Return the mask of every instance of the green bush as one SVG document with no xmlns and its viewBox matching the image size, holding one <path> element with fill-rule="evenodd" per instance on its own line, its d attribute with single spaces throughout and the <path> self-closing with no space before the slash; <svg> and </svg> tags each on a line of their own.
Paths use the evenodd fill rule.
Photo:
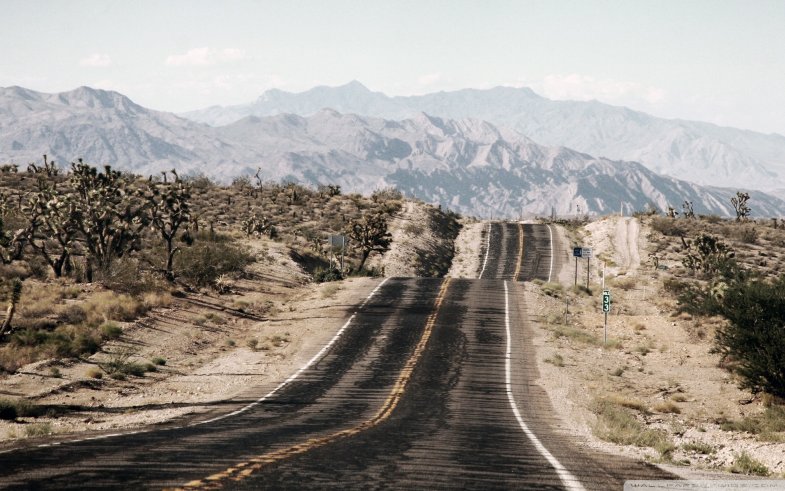
<svg viewBox="0 0 785 491">
<path fill-rule="evenodd" d="M 334 268 L 330 269 L 318 268 L 314 271 L 313 278 L 314 282 L 319 283 L 335 281 L 339 281 L 344 279 L 343 274 L 338 269 Z"/>
<path fill-rule="evenodd" d="M 717 303 L 717 310 L 730 322 L 717 330 L 714 351 L 720 353 L 727 359 L 733 360 L 733 368 L 742 378 L 741 387 L 750 389 L 754 392 L 764 391 L 779 397 L 785 397 L 785 331 L 782 326 L 785 315 L 785 275 L 772 282 L 759 279 L 751 281 L 733 283 L 724 291 L 722 297 Z"/>
<path fill-rule="evenodd" d="M 254 260 L 253 256 L 240 247 L 222 239 L 217 240 L 205 241 L 183 249 L 175 258 L 175 267 L 176 275 L 199 286 L 205 286 L 212 285 L 218 277 L 224 274 L 238 273 Z"/>
</svg>

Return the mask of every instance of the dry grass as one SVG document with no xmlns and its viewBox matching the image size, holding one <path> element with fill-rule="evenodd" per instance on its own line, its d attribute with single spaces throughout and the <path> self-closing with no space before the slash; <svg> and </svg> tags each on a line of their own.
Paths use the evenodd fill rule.
<svg viewBox="0 0 785 491">
<path fill-rule="evenodd" d="M 733 473 L 748 475 L 762 476 L 764 477 L 770 475 L 770 471 L 764 464 L 748 455 L 746 452 L 742 452 L 737 455 L 729 471 Z"/>
<path fill-rule="evenodd" d="M 321 297 L 326 299 L 329 298 L 333 298 L 341 288 L 339 285 L 332 283 L 324 285 L 320 292 Z"/>
<path fill-rule="evenodd" d="M 675 448 L 664 430 L 654 429 L 649 429 L 627 409 L 607 399 L 599 399 L 594 402 L 592 409 L 597 416 L 597 420 L 593 428 L 595 435 L 606 441 L 622 445 L 632 445 L 640 447 L 648 447 L 656 449 L 662 458 L 667 458 Z"/>
<path fill-rule="evenodd" d="M 785 406 L 769 406 L 763 413 L 752 416 L 744 417 L 742 420 L 726 422 L 721 425 L 722 429 L 728 431 L 736 431 L 747 432 L 757 436 L 757 438 L 763 441 L 778 442 L 785 441 Z"/>
<path fill-rule="evenodd" d="M 680 414 L 681 410 L 678 405 L 671 401 L 665 401 L 658 403 L 653 406 L 653 410 L 660 413 L 669 414 Z"/>
</svg>

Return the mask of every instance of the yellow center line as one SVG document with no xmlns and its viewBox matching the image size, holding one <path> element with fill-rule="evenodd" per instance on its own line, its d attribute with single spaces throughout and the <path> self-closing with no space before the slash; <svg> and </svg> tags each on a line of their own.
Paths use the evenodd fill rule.
<svg viewBox="0 0 785 491">
<path fill-rule="evenodd" d="M 324 436 L 312 438 L 301 443 L 279 450 L 260 455 L 252 458 L 245 462 L 237 464 L 223 471 L 199 480 L 191 481 L 176 489 L 221 489 L 223 481 L 229 480 L 238 481 L 248 477 L 265 466 L 283 459 L 304 453 L 310 450 L 347 437 L 352 436 L 371 428 L 388 419 L 398 404 L 402 397 L 412 373 L 422 354 L 432 333 L 439 311 L 447 292 L 450 278 L 443 282 L 435 302 L 434 307 L 426 321 L 424 331 L 412 354 L 407 360 L 387 398 L 374 416 L 353 427 Z"/>
<path fill-rule="evenodd" d="M 518 255 L 516 263 L 516 268 L 513 279 L 515 281 L 519 281 L 519 276 L 521 269 L 522 265 L 524 244 L 524 240 L 523 227 L 519 222 L 518 226 L 519 232 L 519 246 Z"/>
</svg>

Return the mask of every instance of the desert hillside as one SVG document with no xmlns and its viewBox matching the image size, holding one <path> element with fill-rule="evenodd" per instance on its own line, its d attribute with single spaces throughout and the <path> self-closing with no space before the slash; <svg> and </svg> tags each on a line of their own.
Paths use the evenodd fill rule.
<svg viewBox="0 0 785 491">
<path fill-rule="evenodd" d="M 0 173 L 3 296 L 15 308 L 0 344 L 0 438 L 6 441 L 86 430 L 101 430 L 162 422 L 200 412 L 220 410 L 227 399 L 271 388 L 313 356 L 343 324 L 350 308 L 372 291 L 381 276 L 443 276 L 452 263 L 453 242 L 461 227 L 456 214 L 417 201 L 407 200 L 394 190 L 379 190 L 370 196 L 344 195 L 337 185 L 314 189 L 289 183 L 281 184 L 241 179 L 226 187 L 204 178 L 180 179 L 172 173 L 151 180 L 119 175 L 118 191 L 101 197 L 140 210 L 125 223 L 152 222 L 151 208 L 166 211 L 165 198 L 171 199 L 167 226 L 182 217 L 173 238 L 173 266 L 167 274 L 167 248 L 160 228 L 142 226 L 137 247 L 129 247 L 105 267 L 92 263 L 95 254 L 78 221 L 84 204 L 73 190 L 73 175 L 46 164 L 25 171 Z M 120 224 L 125 207 L 104 203 L 107 215 Z M 331 250 L 329 235 L 347 235 L 347 248 Z M 365 264 L 360 239 L 351 237 L 353 226 L 370 241 Z M 15 300 L 13 293 L 15 282 L 22 286 Z M 87 179 L 99 179 L 102 173 L 88 173 Z"/>
<path fill-rule="evenodd" d="M 557 283 L 528 285 L 527 299 L 536 320 L 536 345 L 541 381 L 566 428 L 589 446 L 669 466 L 672 471 L 696 478 L 713 471 L 775 476 L 785 473 L 785 415 L 782 400 L 760 391 L 738 388 L 744 379 L 738 375 L 739 360 L 715 352 L 717 332 L 729 324 L 722 316 L 686 312 L 689 306 L 680 295 L 688 284 L 708 289 L 716 288 L 717 279 L 688 268 L 685 257 L 697 254 L 699 236 L 715 237 L 728 247 L 738 267 L 764 277 L 778 276 L 785 253 L 785 232 L 775 221 L 737 222 L 709 217 L 681 218 L 641 215 L 634 217 L 608 217 L 588 223 L 568 223 L 560 237 L 564 247 L 577 244 L 593 248 L 594 256 L 588 291 L 586 287 L 587 259 L 578 260 L 578 283 L 575 287 L 575 258 L 567 257 Z M 603 268 L 612 299 L 605 343 L 604 318 L 600 300 Z"/>
</svg>

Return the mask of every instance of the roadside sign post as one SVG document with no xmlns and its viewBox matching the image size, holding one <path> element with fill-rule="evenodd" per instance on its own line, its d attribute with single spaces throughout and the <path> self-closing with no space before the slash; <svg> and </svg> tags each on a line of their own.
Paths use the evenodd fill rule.
<svg viewBox="0 0 785 491">
<path fill-rule="evenodd" d="M 575 258 L 575 286 L 577 286 L 578 272 L 578 258 L 583 256 L 582 255 L 582 249 L 583 248 L 575 246 L 577 247 L 573 247 L 573 255 Z"/>
<path fill-rule="evenodd" d="M 587 290 L 589 289 L 590 273 L 590 265 L 592 254 L 592 250 L 593 249 L 584 247 L 583 249 L 582 247 L 582 257 L 585 257 L 587 260 L 587 275 L 586 286 Z"/>
<path fill-rule="evenodd" d="M 604 344 L 607 344 L 607 332 L 608 314 L 610 310 L 611 304 L 611 295 L 609 289 L 604 289 L 602 296 L 602 309 L 604 313 Z"/>
</svg>

